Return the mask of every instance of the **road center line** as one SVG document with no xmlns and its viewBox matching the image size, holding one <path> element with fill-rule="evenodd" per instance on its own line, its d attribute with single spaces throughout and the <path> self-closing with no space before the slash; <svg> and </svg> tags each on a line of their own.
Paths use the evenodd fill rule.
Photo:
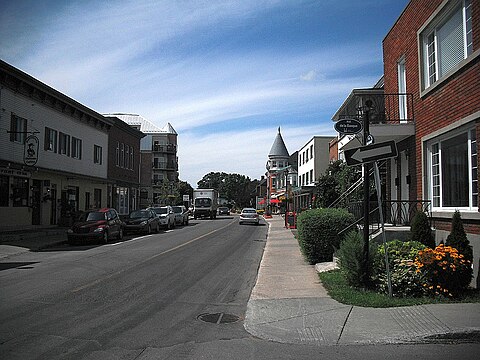
<svg viewBox="0 0 480 360">
<path fill-rule="evenodd" d="M 224 226 L 220 228 L 211 231 L 207 233 L 172 248 L 151 256 L 141 262 L 137 263 L 133 266 L 111 273 L 105 276 L 86 284 L 71 290 L 72 293 L 75 293 L 98 284 L 113 277 L 131 269 L 139 265 L 147 262 L 158 257 L 174 251 L 201 239 L 214 233 L 224 229 L 232 225 L 236 221 L 232 221 Z"/>
</svg>

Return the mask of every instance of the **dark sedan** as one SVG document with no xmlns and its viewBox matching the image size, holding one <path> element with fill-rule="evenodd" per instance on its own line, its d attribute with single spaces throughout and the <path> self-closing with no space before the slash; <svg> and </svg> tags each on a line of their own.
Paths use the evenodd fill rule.
<svg viewBox="0 0 480 360">
<path fill-rule="evenodd" d="M 124 232 L 139 232 L 143 233 L 150 234 L 154 232 L 158 233 L 160 229 L 159 220 L 156 214 L 153 210 L 149 209 L 145 209 L 141 210 L 137 210 L 133 211 L 124 219 L 125 225 Z"/>
<path fill-rule="evenodd" d="M 84 212 L 80 217 L 67 232 L 68 242 L 71 244 L 78 241 L 93 240 L 106 244 L 112 236 L 120 240 L 123 238 L 123 231 L 124 223 L 120 218 L 116 210 L 112 208 L 103 208 L 101 209 Z"/>
</svg>

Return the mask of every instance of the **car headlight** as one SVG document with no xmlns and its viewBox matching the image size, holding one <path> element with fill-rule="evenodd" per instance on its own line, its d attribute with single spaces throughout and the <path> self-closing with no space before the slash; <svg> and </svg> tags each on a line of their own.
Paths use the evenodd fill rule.
<svg viewBox="0 0 480 360">
<path fill-rule="evenodd" d="M 142 226 L 143 226 L 147 225 L 147 221 L 143 221 L 139 224 Z"/>
<path fill-rule="evenodd" d="M 100 228 L 96 228 L 94 231 L 94 233 L 97 233 L 102 232 L 106 229 L 103 227 L 98 227 Z"/>
<path fill-rule="evenodd" d="M 73 230 L 72 229 L 68 229 L 67 232 L 67 234 L 72 234 L 73 232 Z"/>
</svg>

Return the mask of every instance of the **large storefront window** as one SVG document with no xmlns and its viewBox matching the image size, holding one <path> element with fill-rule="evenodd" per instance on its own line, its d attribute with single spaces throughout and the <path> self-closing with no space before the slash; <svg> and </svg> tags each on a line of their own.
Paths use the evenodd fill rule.
<svg viewBox="0 0 480 360">
<path fill-rule="evenodd" d="M 428 176 L 429 190 L 432 202 L 434 208 L 450 208 L 470 210 L 476 210 L 478 206 L 477 156 L 476 136 L 474 128 L 451 136 L 444 136 L 437 140 L 433 140 L 427 145 L 429 156 Z"/>
<path fill-rule="evenodd" d="M 9 205 L 9 177 L 7 176 L 0 176 L 0 207 L 8 207 Z"/>
<path fill-rule="evenodd" d="M 29 183 L 28 179 L 24 178 L 17 177 L 13 177 L 12 188 L 13 207 L 23 207 L 28 206 L 28 201 Z"/>
</svg>

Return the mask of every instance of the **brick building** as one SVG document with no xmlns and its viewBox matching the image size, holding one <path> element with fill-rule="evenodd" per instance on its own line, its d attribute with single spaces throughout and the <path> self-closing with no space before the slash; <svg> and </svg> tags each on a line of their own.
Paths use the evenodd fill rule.
<svg viewBox="0 0 480 360">
<path fill-rule="evenodd" d="M 478 276 L 480 249 L 480 217 L 478 199 L 478 145 L 480 110 L 480 2 L 472 0 L 411 0 L 383 41 L 384 63 L 384 89 L 387 94 L 402 89 L 413 95 L 413 107 L 415 118 L 414 162 L 411 171 L 416 173 L 415 188 L 417 199 L 430 199 L 433 224 L 436 229 L 436 242 L 445 240 L 450 231 L 453 212 L 459 209 L 470 243 L 474 246 L 475 276 Z"/>
</svg>

